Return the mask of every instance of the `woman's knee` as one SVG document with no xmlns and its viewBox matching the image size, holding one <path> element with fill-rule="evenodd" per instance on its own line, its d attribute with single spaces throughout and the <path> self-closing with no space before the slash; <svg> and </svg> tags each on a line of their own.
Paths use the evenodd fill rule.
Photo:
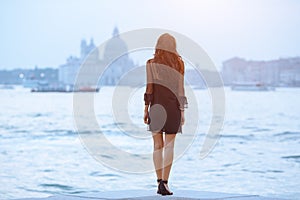
<svg viewBox="0 0 300 200">
<path fill-rule="evenodd" d="M 166 143 L 164 147 L 165 151 L 173 151 L 174 149 L 174 143 L 168 143 L 167 145 Z"/>
<path fill-rule="evenodd" d="M 159 150 L 163 148 L 164 146 L 163 142 L 155 142 L 154 144 L 154 148 L 155 150 Z"/>
<path fill-rule="evenodd" d="M 167 134 L 165 143 L 164 148 L 168 150 L 173 150 L 174 149 L 175 137 L 177 135 L 168 135 Z"/>
</svg>

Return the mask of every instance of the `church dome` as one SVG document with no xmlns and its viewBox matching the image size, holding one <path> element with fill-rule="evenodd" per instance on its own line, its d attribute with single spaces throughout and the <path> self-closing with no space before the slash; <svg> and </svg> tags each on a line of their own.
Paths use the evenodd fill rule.
<svg viewBox="0 0 300 200">
<path fill-rule="evenodd" d="M 119 36 L 119 32 L 117 27 L 115 27 L 115 28 L 112 35 L 113 35 L 113 39 L 112 37 L 107 43 L 104 50 L 103 60 L 109 62 L 116 59 L 120 56 L 127 52 L 128 52 L 128 48 L 126 44 Z"/>
</svg>

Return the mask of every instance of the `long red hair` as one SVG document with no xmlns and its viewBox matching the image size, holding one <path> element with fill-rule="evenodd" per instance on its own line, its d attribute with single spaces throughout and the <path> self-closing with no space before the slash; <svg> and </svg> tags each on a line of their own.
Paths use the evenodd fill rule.
<svg viewBox="0 0 300 200">
<path fill-rule="evenodd" d="M 164 33 L 159 37 L 155 48 L 154 61 L 154 62 L 166 65 L 175 69 L 183 75 L 184 73 L 184 64 L 181 58 L 176 49 L 176 42 L 175 38 L 171 35 L 167 33 Z"/>
</svg>

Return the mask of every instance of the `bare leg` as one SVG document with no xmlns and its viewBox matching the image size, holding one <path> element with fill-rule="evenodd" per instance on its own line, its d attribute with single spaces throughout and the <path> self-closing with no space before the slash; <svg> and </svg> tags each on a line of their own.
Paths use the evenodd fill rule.
<svg viewBox="0 0 300 200">
<path fill-rule="evenodd" d="M 156 172 L 157 178 L 158 179 L 162 179 L 163 161 L 163 148 L 164 144 L 163 139 L 163 134 L 159 133 L 152 133 L 153 140 L 154 144 L 153 156 L 153 160 Z"/>
<path fill-rule="evenodd" d="M 165 134 L 165 144 L 164 148 L 163 165 L 163 175 L 162 179 L 164 180 L 168 180 L 172 165 L 173 161 L 174 149 L 174 145 L 176 134 Z M 167 185 L 168 184 L 165 184 L 166 188 L 170 191 Z"/>
</svg>

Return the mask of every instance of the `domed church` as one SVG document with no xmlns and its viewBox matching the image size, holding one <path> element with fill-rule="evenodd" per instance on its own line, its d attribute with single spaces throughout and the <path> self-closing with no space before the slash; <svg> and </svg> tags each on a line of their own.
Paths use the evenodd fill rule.
<svg viewBox="0 0 300 200">
<path fill-rule="evenodd" d="M 128 48 L 126 43 L 121 39 L 119 35 L 119 31 L 116 26 L 113 31 L 112 37 L 107 43 L 104 49 L 103 56 L 102 58 L 99 57 L 99 53 L 97 48 L 94 44 L 93 39 L 90 40 L 90 44 L 87 44 L 86 40 L 82 40 L 80 46 L 81 50 L 80 53 L 80 57 L 70 56 L 65 64 L 59 66 L 59 79 L 60 83 L 64 85 L 73 87 L 81 65 L 89 65 L 91 70 L 82 76 L 82 80 L 80 80 L 80 85 L 84 87 L 85 86 L 92 86 L 90 82 L 95 82 L 95 80 L 91 81 L 92 74 L 100 68 L 105 67 L 104 73 L 100 79 L 98 84 L 105 85 L 116 85 L 123 74 L 127 72 L 135 66 L 134 62 L 128 55 Z"/>
<path fill-rule="evenodd" d="M 119 31 L 117 27 L 115 27 L 113 31 L 112 37 L 108 42 L 105 47 L 104 53 L 103 56 L 102 63 L 106 65 L 106 69 L 104 74 L 100 81 L 102 85 L 116 85 L 122 75 L 127 72 L 134 67 L 134 62 L 129 58 L 128 53 L 128 48 L 126 43 L 121 39 L 119 35 Z"/>
</svg>

